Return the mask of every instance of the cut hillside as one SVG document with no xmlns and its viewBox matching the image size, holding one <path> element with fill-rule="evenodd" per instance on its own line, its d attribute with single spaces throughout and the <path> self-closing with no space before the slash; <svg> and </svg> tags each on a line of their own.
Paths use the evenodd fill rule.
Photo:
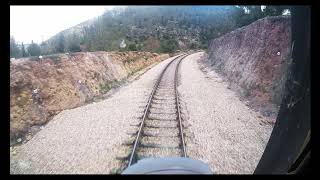
<svg viewBox="0 0 320 180">
<path fill-rule="evenodd" d="M 208 54 L 208 63 L 229 82 L 229 88 L 236 91 L 242 97 L 248 100 L 250 106 L 259 111 L 265 116 L 275 117 L 282 99 L 284 92 L 287 70 L 290 63 L 291 35 L 291 23 L 290 16 L 277 16 L 275 17 L 267 17 L 259 20 L 247 26 L 235 30 L 211 41 L 209 45 Z"/>
<path fill-rule="evenodd" d="M 54 115 L 65 109 L 75 108 L 93 100 L 93 98 L 101 96 L 108 91 L 114 86 L 125 80 L 134 73 L 153 64 L 169 58 L 168 54 L 159 54 L 147 52 L 104 52 L 83 52 L 68 54 L 61 54 L 45 56 L 41 59 L 37 58 L 24 58 L 11 61 L 10 66 L 10 139 L 12 143 L 19 137 L 23 136 L 27 132 L 34 126 L 36 127 L 44 124 Z"/>
</svg>

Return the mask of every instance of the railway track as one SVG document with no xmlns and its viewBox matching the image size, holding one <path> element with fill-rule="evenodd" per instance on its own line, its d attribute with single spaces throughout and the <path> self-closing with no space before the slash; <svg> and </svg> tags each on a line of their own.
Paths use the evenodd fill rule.
<svg viewBox="0 0 320 180">
<path fill-rule="evenodd" d="M 141 159 L 151 157 L 187 157 L 184 136 L 179 103 L 179 99 L 177 90 L 178 76 L 178 68 L 181 60 L 185 58 L 188 54 L 182 54 L 171 61 L 164 69 L 157 80 L 150 95 L 146 106 L 145 107 L 143 116 L 141 121 L 138 125 L 139 128 L 133 143 L 133 148 L 129 159 L 128 166 L 132 165 Z"/>
</svg>

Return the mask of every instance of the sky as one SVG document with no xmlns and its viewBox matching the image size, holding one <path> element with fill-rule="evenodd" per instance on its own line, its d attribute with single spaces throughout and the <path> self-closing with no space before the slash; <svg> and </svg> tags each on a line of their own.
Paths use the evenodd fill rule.
<svg viewBox="0 0 320 180">
<path fill-rule="evenodd" d="M 20 43 L 29 44 L 32 40 L 37 43 L 41 43 L 42 42 L 61 31 L 69 28 L 80 23 L 103 14 L 104 10 L 109 10 L 115 8 L 115 6 L 10 6 L 10 36 L 14 36 L 15 40 Z"/>
</svg>

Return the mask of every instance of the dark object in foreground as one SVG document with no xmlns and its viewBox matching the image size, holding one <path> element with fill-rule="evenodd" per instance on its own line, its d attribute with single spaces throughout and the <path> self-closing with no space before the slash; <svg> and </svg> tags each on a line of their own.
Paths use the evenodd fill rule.
<svg viewBox="0 0 320 180">
<path fill-rule="evenodd" d="M 149 158 L 143 159 L 139 161 L 135 164 L 131 166 L 124 170 L 122 174 L 213 174 L 208 165 L 198 160 L 194 160 L 189 158 L 179 157 L 166 157 L 162 158 Z"/>
</svg>

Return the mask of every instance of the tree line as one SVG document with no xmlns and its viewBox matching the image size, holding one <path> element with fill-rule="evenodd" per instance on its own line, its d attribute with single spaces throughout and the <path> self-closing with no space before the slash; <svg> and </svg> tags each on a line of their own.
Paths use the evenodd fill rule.
<svg viewBox="0 0 320 180">
<path fill-rule="evenodd" d="M 17 58 L 33 56 L 39 56 L 41 54 L 41 50 L 40 46 L 32 41 L 30 45 L 26 48 L 25 47 L 25 46 L 22 41 L 21 46 L 15 41 L 14 37 L 11 36 L 10 39 L 10 58 Z"/>
<path fill-rule="evenodd" d="M 183 49 L 206 49 L 209 40 L 216 38 L 239 27 L 245 26 L 261 18 L 268 16 L 277 16 L 282 14 L 287 9 L 291 8 L 287 6 L 264 6 L 264 9 L 260 6 L 151 6 L 147 7 L 141 6 L 130 6 L 126 8 L 117 8 L 107 12 L 95 19 L 91 25 L 82 27 L 80 32 L 75 32 L 69 33 L 61 32 L 39 45 L 33 42 L 26 48 L 23 43 L 17 44 L 14 38 L 10 36 L 10 56 L 15 58 L 68 52 L 91 51 L 148 51 L 162 53 L 168 53 Z M 126 47 L 120 47 L 119 43 L 125 39 Z"/>
</svg>

